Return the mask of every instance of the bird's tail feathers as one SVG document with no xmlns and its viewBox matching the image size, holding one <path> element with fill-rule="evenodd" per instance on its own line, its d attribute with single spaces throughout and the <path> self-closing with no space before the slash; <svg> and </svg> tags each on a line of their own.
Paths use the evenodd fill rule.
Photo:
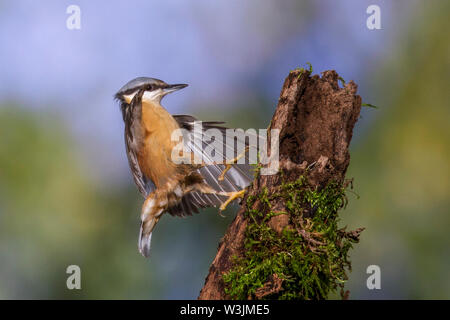
<svg viewBox="0 0 450 320">
<path fill-rule="evenodd" d="M 149 217 L 144 220 L 141 223 L 139 235 L 138 245 L 139 251 L 144 257 L 148 258 L 150 255 L 150 248 L 151 242 L 152 232 L 155 226 L 159 219 L 159 217 Z"/>
</svg>

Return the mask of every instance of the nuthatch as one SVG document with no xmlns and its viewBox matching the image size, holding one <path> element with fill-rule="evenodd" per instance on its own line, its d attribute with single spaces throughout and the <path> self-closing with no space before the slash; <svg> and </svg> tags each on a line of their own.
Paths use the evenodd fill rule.
<svg viewBox="0 0 450 320">
<path fill-rule="evenodd" d="M 173 149 L 179 143 L 171 138 L 174 130 L 183 129 L 195 135 L 194 124 L 199 120 L 189 115 L 172 115 L 162 107 L 160 103 L 162 98 L 169 93 L 185 88 L 187 84 L 168 84 L 155 78 L 140 77 L 129 82 L 119 90 L 114 97 L 120 101 L 122 114 L 125 125 L 125 139 L 126 151 L 133 178 L 140 192 L 145 198 L 141 214 L 141 224 L 138 245 L 140 253 L 145 257 L 149 256 L 151 237 L 153 229 L 163 213 L 167 212 L 175 216 L 188 216 L 202 208 L 220 206 L 220 210 L 224 210 L 230 202 L 244 195 L 245 189 L 253 179 L 252 167 L 247 164 L 238 164 L 236 159 L 220 163 L 210 161 L 199 163 L 180 163 L 173 159 Z M 205 141 L 211 140 L 207 133 L 209 129 L 216 129 L 225 135 L 226 128 L 222 126 L 223 122 L 214 121 L 212 122 L 202 122 L 202 138 L 199 143 L 191 143 L 185 147 L 192 153 L 188 157 L 199 157 L 204 160 L 211 156 L 205 151 Z M 233 146 L 227 145 L 228 140 L 223 138 L 223 148 L 234 148 L 234 140 Z"/>
</svg>

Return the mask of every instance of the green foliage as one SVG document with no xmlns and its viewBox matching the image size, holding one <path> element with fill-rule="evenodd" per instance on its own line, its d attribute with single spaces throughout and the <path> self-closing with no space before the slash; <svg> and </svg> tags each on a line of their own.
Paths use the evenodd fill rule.
<svg viewBox="0 0 450 320">
<path fill-rule="evenodd" d="M 404 30 L 403 43 L 395 45 L 381 64 L 375 63 L 371 72 L 367 73 L 371 93 L 366 95 L 381 108 L 375 113 L 363 107 L 363 121 L 359 121 L 359 128 L 368 128 L 359 141 L 353 141 L 351 160 L 348 175 L 358 177 L 358 188 L 362 201 L 352 201 L 346 210 L 345 223 L 352 227 L 362 223 L 371 229 L 356 250 L 352 262 L 354 273 L 345 286 L 352 292 L 352 298 L 417 299 L 448 299 L 450 295 L 450 277 L 446 276 L 450 267 L 449 243 L 450 207 L 450 117 L 448 79 L 450 72 L 450 61 L 448 57 L 448 34 L 443 36 L 441 30 L 450 30 L 450 20 L 448 16 L 450 1 L 432 1 L 429 6 L 417 8 L 411 11 L 410 23 Z M 376 262 L 379 266 L 390 266 L 383 269 L 383 279 L 389 278 L 389 288 L 385 287 L 380 292 L 368 291 L 364 284 L 367 278 L 366 267 Z M 356 212 L 364 214 L 356 216 Z"/>
<path fill-rule="evenodd" d="M 113 188 L 97 184 L 92 177 L 93 167 L 86 166 L 80 160 L 79 152 L 62 119 L 53 113 L 43 110 L 36 113 L 16 105 L 0 105 L 0 125 L 2 129 L 0 155 L 0 240 L 0 258 L 2 265 L 0 272 L 0 283 L 9 285 L 0 285 L 0 299 L 40 299 L 147 298 L 153 294 L 144 278 L 152 282 L 151 288 L 161 287 L 148 270 L 148 261 L 144 260 L 136 250 L 135 241 L 138 229 L 138 196 L 133 185 Z M 66 267 L 72 264 L 80 265 L 82 272 L 82 290 L 66 290 Z"/>
<path fill-rule="evenodd" d="M 330 293 L 342 287 L 347 278 L 346 269 L 350 269 L 348 254 L 353 242 L 357 242 L 357 237 L 352 237 L 353 233 L 338 229 L 338 211 L 346 205 L 345 187 L 336 183 L 332 183 L 320 190 L 314 190 L 308 184 L 306 178 L 302 176 L 297 181 L 289 183 L 283 183 L 279 193 L 270 195 L 265 187 L 258 197 L 248 196 L 246 206 L 246 216 L 249 221 L 246 232 L 245 247 L 245 254 L 241 257 L 234 257 L 235 266 L 222 277 L 227 285 L 226 293 L 236 299 L 255 298 L 255 292 L 265 284 L 272 275 L 276 274 L 282 281 L 282 290 L 263 297 L 271 299 L 326 299 Z M 277 234 L 267 223 L 274 215 L 287 214 L 291 224 L 283 230 L 281 234 Z M 287 212 L 271 212 L 271 201 L 277 198 L 283 198 Z M 263 210 L 251 209 L 257 199 L 262 204 Z M 307 215 L 308 211 L 314 214 Z"/>
</svg>

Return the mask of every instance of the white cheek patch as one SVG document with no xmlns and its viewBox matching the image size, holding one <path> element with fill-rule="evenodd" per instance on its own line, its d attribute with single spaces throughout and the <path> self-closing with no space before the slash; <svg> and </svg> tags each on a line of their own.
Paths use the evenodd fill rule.
<svg viewBox="0 0 450 320">
<path fill-rule="evenodd" d="M 164 95 L 164 91 L 160 88 L 152 91 L 145 91 L 142 97 L 142 100 L 145 101 L 151 102 L 155 102 L 159 103 L 161 99 Z"/>
<path fill-rule="evenodd" d="M 134 92 L 128 95 L 123 95 L 123 97 L 126 103 L 130 104 L 135 95 L 136 95 L 137 91 Z"/>
</svg>

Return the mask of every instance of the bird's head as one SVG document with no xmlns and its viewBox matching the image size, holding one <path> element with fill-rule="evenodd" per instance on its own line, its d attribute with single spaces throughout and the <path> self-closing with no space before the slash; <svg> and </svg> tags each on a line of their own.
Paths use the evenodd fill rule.
<svg viewBox="0 0 450 320">
<path fill-rule="evenodd" d="M 188 86 L 187 84 L 168 84 L 161 80 L 153 78 L 143 77 L 139 77 L 130 81 L 126 84 L 115 94 L 115 98 L 120 101 L 122 110 L 124 116 L 125 118 L 125 110 L 131 103 L 133 99 L 138 93 L 142 94 L 141 96 L 143 101 L 147 101 L 151 102 L 155 104 L 160 104 L 161 99 L 166 95 L 172 92 L 179 90 Z"/>
<path fill-rule="evenodd" d="M 124 103 L 130 104 L 133 98 L 139 91 L 143 91 L 142 99 L 148 100 L 153 102 L 160 103 L 161 99 L 166 95 L 172 92 L 179 90 L 188 86 L 187 84 L 168 84 L 161 80 L 153 78 L 143 77 L 139 77 L 130 81 L 126 84 L 116 93 L 115 98 Z"/>
</svg>

